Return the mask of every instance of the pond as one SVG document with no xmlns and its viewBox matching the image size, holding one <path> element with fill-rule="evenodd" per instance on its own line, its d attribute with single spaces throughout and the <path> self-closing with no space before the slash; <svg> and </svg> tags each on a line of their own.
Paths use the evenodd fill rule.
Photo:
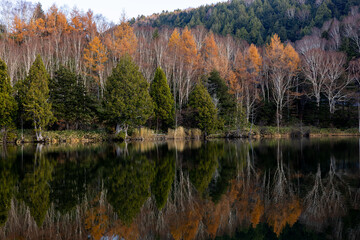
<svg viewBox="0 0 360 240">
<path fill-rule="evenodd" d="M 239 140 L 147 142 L 65 145 L 48 145 L 0 146 L 0 239 L 183 239 L 360 239 L 360 140 L 356 138 L 315 138 L 311 139 L 292 139 L 247 141 Z"/>
</svg>

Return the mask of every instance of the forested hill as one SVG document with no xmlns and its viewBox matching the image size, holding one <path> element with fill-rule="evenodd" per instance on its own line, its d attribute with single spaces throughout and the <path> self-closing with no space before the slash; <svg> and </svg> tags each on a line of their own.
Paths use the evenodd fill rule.
<svg viewBox="0 0 360 240">
<path fill-rule="evenodd" d="M 288 40 L 295 41 L 300 39 L 305 35 L 310 34 L 313 27 L 321 27 L 323 23 L 332 18 L 336 18 L 340 20 L 344 16 L 348 14 L 352 6 L 360 5 L 360 0 L 231 0 L 233 1 L 224 2 L 213 5 L 202 6 L 198 8 L 189 10 L 170 12 L 164 12 L 159 15 L 153 15 L 149 17 L 140 17 L 135 21 L 139 25 L 149 25 L 155 27 L 161 27 L 166 26 L 182 28 L 186 26 L 191 28 L 196 26 L 201 25 L 216 33 L 224 35 L 230 34 L 256 44 L 261 45 L 276 32 L 283 41 Z"/>
</svg>

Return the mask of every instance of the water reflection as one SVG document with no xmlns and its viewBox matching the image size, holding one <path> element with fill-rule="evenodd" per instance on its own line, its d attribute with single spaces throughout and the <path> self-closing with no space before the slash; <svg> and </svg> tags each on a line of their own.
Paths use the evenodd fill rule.
<svg viewBox="0 0 360 240">
<path fill-rule="evenodd" d="M 122 144 L 27 146 L 2 148 L 0 162 L 0 239 L 100 239 L 104 237 L 131 239 L 211 239 L 278 239 L 356 239 L 360 238 L 360 201 L 359 140 L 350 138 L 342 139 L 331 139 L 273 140 L 250 142 L 246 141 L 176 142 Z"/>
</svg>

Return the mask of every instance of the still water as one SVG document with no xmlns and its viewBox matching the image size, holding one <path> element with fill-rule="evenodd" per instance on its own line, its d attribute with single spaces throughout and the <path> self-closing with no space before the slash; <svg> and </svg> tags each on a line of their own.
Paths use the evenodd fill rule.
<svg viewBox="0 0 360 240">
<path fill-rule="evenodd" d="M 359 150 L 360 142 L 358 138 L 331 138 L 325 139 L 269 140 L 251 142 L 242 140 L 231 141 L 161 142 L 77 145 L 33 145 L 0 147 L 0 239 L 185 239 L 360 239 L 360 163 Z"/>
</svg>

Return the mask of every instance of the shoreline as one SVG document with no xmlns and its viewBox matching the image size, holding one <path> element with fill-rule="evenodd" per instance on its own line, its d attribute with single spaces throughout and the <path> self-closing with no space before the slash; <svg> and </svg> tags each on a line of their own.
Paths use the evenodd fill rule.
<svg viewBox="0 0 360 240">
<path fill-rule="evenodd" d="M 125 139 L 117 137 L 113 134 L 108 133 L 103 130 L 87 130 L 89 131 L 77 130 L 49 131 L 44 132 L 44 141 L 36 141 L 32 131 L 28 131 L 11 135 L 6 142 L 18 145 L 29 143 L 40 143 L 53 144 L 66 143 L 70 144 L 85 143 L 116 142 L 126 141 L 126 142 L 171 141 L 207 140 L 218 139 L 284 139 L 312 138 L 333 137 L 360 137 L 360 133 L 355 131 L 355 129 L 340 130 L 338 129 L 320 129 L 310 128 L 305 131 L 301 131 L 288 128 L 281 128 L 282 133 L 265 131 L 264 129 L 269 130 L 273 130 L 273 127 L 261 128 L 256 128 L 249 136 L 249 131 L 244 130 L 240 131 L 228 131 L 215 134 L 211 134 L 205 137 L 203 133 L 198 129 L 185 129 L 181 127 L 169 130 L 168 134 L 156 134 L 151 130 L 141 131 L 129 136 Z M 0 144 L 5 144 L 1 137 Z"/>
</svg>

